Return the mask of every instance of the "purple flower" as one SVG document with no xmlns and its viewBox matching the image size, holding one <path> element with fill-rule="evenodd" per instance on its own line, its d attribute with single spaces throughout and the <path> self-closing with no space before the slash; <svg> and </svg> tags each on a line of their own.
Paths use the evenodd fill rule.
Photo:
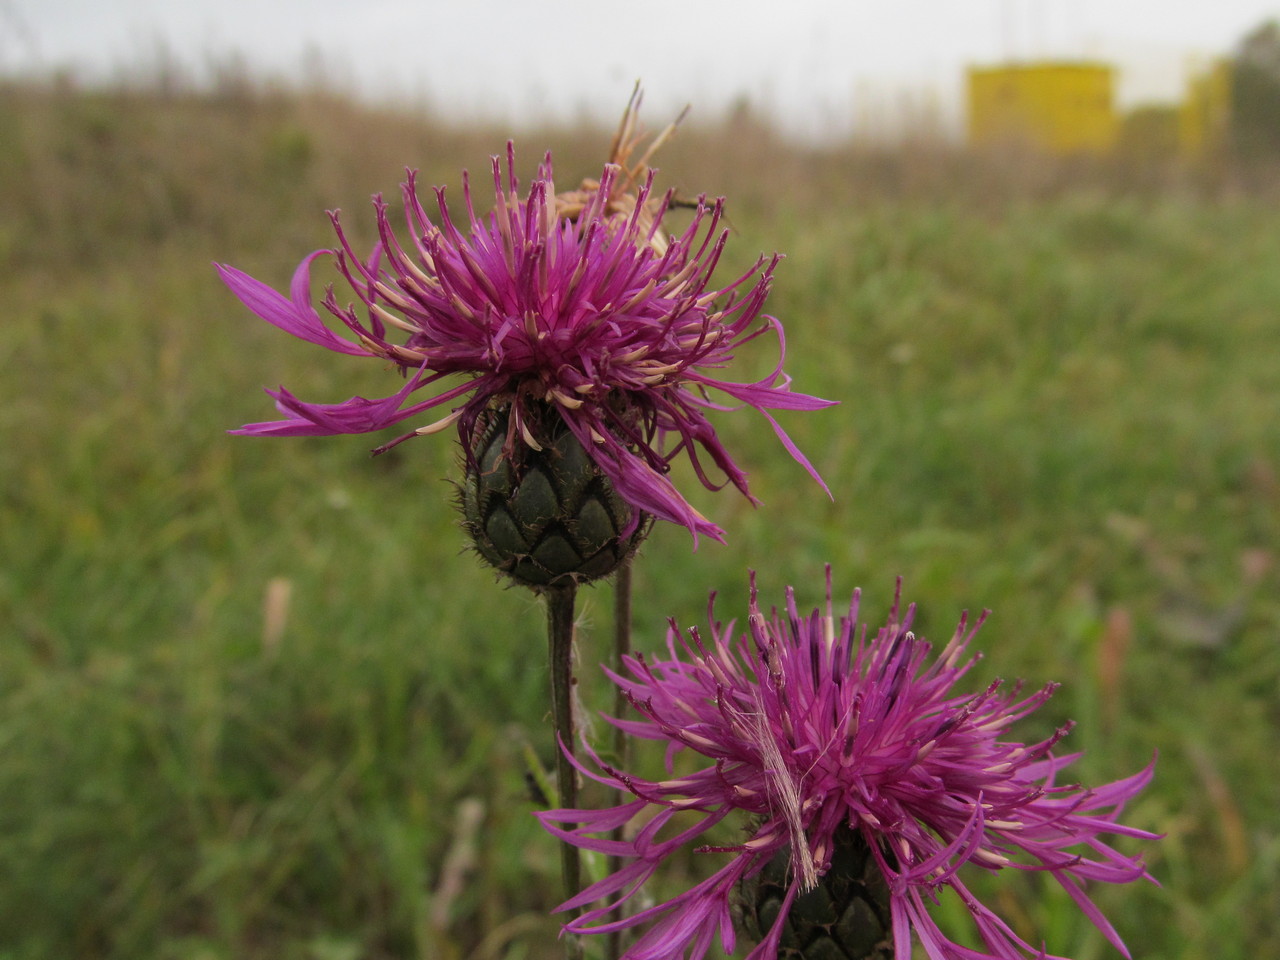
<svg viewBox="0 0 1280 960">
<path fill-rule="evenodd" d="M 656 195 L 645 161 L 628 170 L 634 103 L 600 180 L 557 196 L 549 154 L 523 198 L 519 194 L 510 144 L 505 175 L 493 157 L 494 210 L 480 215 L 464 174 L 465 233 L 456 225 L 441 188 L 435 188 L 435 222 L 420 201 L 414 172 L 402 187 L 408 240 L 396 238 L 386 202 L 374 197 L 379 240 L 367 259 L 355 255 L 334 212 L 338 247 L 313 253 L 297 267 L 288 297 L 227 264 L 217 268 L 230 289 L 259 317 L 298 337 L 340 353 L 389 361 L 407 377 L 403 388 L 382 400 L 357 397 L 335 404 L 304 402 L 286 390 L 270 391 L 285 419 L 243 426 L 237 433 L 260 436 L 315 436 L 380 430 L 458 400 L 461 405 L 374 451 L 455 425 L 470 462 L 486 409 L 510 409 L 504 454 L 519 463 L 522 449 L 541 449 L 551 434 L 546 417 L 561 419 L 630 506 L 721 540 L 723 531 L 693 508 L 667 476 L 674 458 L 687 455 L 699 480 L 710 490 L 731 483 L 754 503 L 745 475 L 718 437 L 706 412 L 748 405 L 764 415 L 789 453 L 821 484 L 814 469 L 769 411 L 813 410 L 830 402 L 792 392 L 782 366 L 785 345 L 782 324 L 762 311 L 779 257 L 765 258 L 723 288 L 710 283 L 729 233 L 723 226 L 723 201 L 698 200 L 685 230 L 668 236 L 662 224 L 674 197 Z M 747 384 L 725 380 L 722 373 L 738 349 L 766 334 L 777 338 L 778 364 L 765 378 Z M 310 270 L 314 260 L 330 253 L 359 305 L 344 304 L 330 286 L 321 305 L 354 339 L 336 334 L 310 300 Z"/>
<path fill-rule="evenodd" d="M 628 678 L 609 673 L 644 719 L 612 721 L 634 737 L 666 742 L 669 779 L 654 783 L 613 769 L 591 754 L 602 774 L 579 767 L 594 779 L 626 789 L 635 799 L 605 810 L 555 810 L 538 815 L 548 831 L 579 847 L 629 859 L 629 863 L 563 904 L 561 910 L 593 906 L 567 925 L 573 932 L 598 933 L 645 924 L 647 930 L 625 955 L 630 960 L 703 958 L 717 932 L 727 952 L 735 945 L 730 903 L 736 885 L 759 874 L 776 854 L 789 859 L 789 880 L 780 916 L 747 960 L 773 960 L 795 898 L 812 889 L 829 869 L 838 833 L 863 839 L 887 885 L 896 958 L 910 960 L 912 933 L 932 960 L 1043 956 L 973 895 L 957 873 L 964 864 L 992 871 L 1008 868 L 1048 872 L 1119 951 L 1129 956 L 1119 936 L 1084 891 L 1087 880 L 1123 883 L 1149 877 L 1140 858 L 1123 855 L 1102 838 L 1107 835 L 1154 839 L 1154 834 L 1118 823 L 1123 806 L 1151 780 L 1154 762 L 1136 775 L 1096 788 L 1057 783 L 1058 774 L 1080 754 L 1055 755 L 1053 749 L 1071 725 L 1032 745 L 1002 739 L 1009 727 L 1047 701 L 1054 685 L 1024 697 L 1018 685 L 1005 692 L 999 680 L 978 694 L 958 694 L 953 688 L 980 657 L 965 652 L 978 627 L 963 616 L 952 640 L 930 661 L 931 645 L 910 633 L 914 606 L 900 618 L 897 595 L 887 625 L 871 638 L 857 624 L 859 593 L 855 591 L 847 616 L 833 618 L 829 571 L 826 609 L 802 618 L 788 589 L 786 613 L 761 614 L 753 578 L 747 632 L 734 639 L 734 624 L 711 622 L 709 639 L 694 628 L 684 638 L 672 621 L 666 660 L 627 659 Z M 616 919 L 605 919 L 632 899 L 664 859 L 735 812 L 750 814 L 749 839 L 732 846 L 701 847 L 701 851 L 732 857 L 707 879 L 668 901 Z M 971 950 L 946 938 L 927 910 L 946 886 L 966 905 L 987 952 Z M 694 772 L 673 773 L 672 758 L 686 747 L 711 761 Z M 610 840 L 610 830 L 630 825 L 632 839 Z"/>
</svg>

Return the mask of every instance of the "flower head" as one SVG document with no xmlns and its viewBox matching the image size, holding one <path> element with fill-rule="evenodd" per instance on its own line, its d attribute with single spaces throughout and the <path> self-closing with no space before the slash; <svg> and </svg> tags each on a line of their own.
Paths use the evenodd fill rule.
<svg viewBox="0 0 1280 960">
<path fill-rule="evenodd" d="M 1152 767 L 1098 789 L 1058 783 L 1058 773 L 1080 755 L 1055 755 L 1053 749 L 1069 727 L 1034 745 L 1003 739 L 1009 727 L 1044 704 L 1054 686 L 1026 695 L 995 682 L 976 695 L 953 690 L 979 657 L 965 652 L 979 625 L 962 618 L 953 638 L 930 660 L 931 645 L 911 634 L 912 606 L 901 617 L 897 597 L 886 625 L 872 638 L 857 624 L 859 593 L 839 621 L 832 614 L 829 572 L 826 611 L 802 617 L 789 590 L 785 612 L 766 618 L 759 608 L 753 578 L 747 631 L 734 639 L 734 624 L 711 621 L 709 637 L 670 625 L 667 659 L 629 658 L 627 677 L 610 674 L 644 719 L 612 721 L 633 736 L 667 743 L 669 774 L 674 754 L 689 749 L 711 761 L 700 769 L 656 782 L 628 775 L 591 756 L 602 772 L 582 771 L 628 791 L 635 799 L 605 810 L 554 810 L 539 815 L 548 830 L 577 846 L 631 859 L 628 864 L 562 905 L 565 910 L 607 900 L 568 923 L 569 929 L 587 934 L 649 924 L 626 955 L 629 960 L 703 958 L 717 932 L 727 952 L 733 949 L 731 894 L 781 854 L 790 866 L 778 918 L 748 960 L 775 958 L 788 912 L 799 897 L 826 879 L 839 845 L 851 837 L 864 844 L 888 890 L 890 924 L 898 960 L 910 958 L 912 933 L 932 960 L 1043 956 L 971 893 L 958 872 L 965 863 L 994 872 L 1006 867 L 1050 873 L 1116 947 L 1127 954 L 1119 936 L 1084 892 L 1085 881 L 1127 882 L 1148 876 L 1140 859 L 1121 854 L 1102 838 L 1107 835 L 1151 838 L 1155 835 L 1117 822 L 1123 807 L 1151 779 Z M 737 811 L 750 815 L 749 838 L 735 845 L 700 848 L 731 859 L 709 878 L 666 902 L 611 921 L 606 918 L 634 896 L 662 860 Z M 988 952 L 971 950 L 947 939 L 927 911 L 944 887 L 960 895 Z M 634 824 L 632 839 L 610 840 L 610 830 Z"/>
<path fill-rule="evenodd" d="M 829 402 L 790 391 L 782 366 L 784 342 L 782 324 L 761 312 L 779 257 L 760 258 L 752 268 L 722 288 L 711 281 L 724 247 L 723 201 L 698 200 L 686 229 L 669 236 L 662 225 L 674 195 L 655 195 L 648 157 L 628 168 L 638 99 L 633 99 L 600 179 L 557 196 L 549 154 L 523 196 L 514 172 L 514 148 L 508 144 L 505 173 L 498 158 L 492 158 L 494 209 L 480 214 L 464 174 L 465 231 L 460 229 L 440 187 L 435 189 L 435 220 L 422 202 L 413 171 L 402 188 L 407 240 L 395 236 L 387 202 L 374 197 L 379 240 L 367 259 L 352 250 L 335 211 L 331 216 L 339 246 L 310 254 L 296 270 L 288 297 L 228 265 L 217 267 L 231 290 L 261 318 L 303 339 L 340 353 L 389 361 L 407 378 L 400 389 L 380 400 L 357 397 L 335 404 L 303 402 L 284 388 L 269 392 L 285 419 L 247 425 L 235 432 L 260 436 L 314 436 L 379 430 L 459 400 L 446 416 L 404 434 L 375 451 L 455 425 L 470 465 L 489 410 L 508 412 L 504 455 L 518 466 L 524 451 L 541 449 L 562 421 L 633 510 L 632 529 L 643 512 L 684 525 L 693 533 L 721 538 L 723 531 L 693 508 L 668 477 L 671 462 L 687 454 L 701 483 L 713 490 L 730 482 L 753 501 L 745 475 L 718 438 L 706 412 L 746 405 L 761 412 L 791 454 L 821 483 L 821 479 L 768 411 L 817 409 Z M 764 335 L 776 336 L 780 359 L 770 375 L 749 384 L 724 380 L 721 373 L 739 348 Z M 336 334 L 313 305 L 309 292 L 311 265 L 330 254 L 358 304 L 344 303 L 330 286 L 321 306 L 354 339 Z"/>
</svg>

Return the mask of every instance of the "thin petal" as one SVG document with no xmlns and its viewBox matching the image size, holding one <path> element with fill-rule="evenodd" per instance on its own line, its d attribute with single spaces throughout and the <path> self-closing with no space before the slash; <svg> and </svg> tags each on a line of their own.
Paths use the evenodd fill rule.
<svg viewBox="0 0 1280 960">
<path fill-rule="evenodd" d="M 260 318 L 304 340 L 344 354 L 356 356 L 369 356 L 368 351 L 335 334 L 326 327 L 313 307 L 307 294 L 310 265 L 318 257 L 331 254 L 330 250 L 318 250 L 306 257 L 296 269 L 291 286 L 293 299 L 286 298 L 262 282 L 235 268 L 224 264 L 215 264 L 218 274 L 236 296 Z"/>
</svg>

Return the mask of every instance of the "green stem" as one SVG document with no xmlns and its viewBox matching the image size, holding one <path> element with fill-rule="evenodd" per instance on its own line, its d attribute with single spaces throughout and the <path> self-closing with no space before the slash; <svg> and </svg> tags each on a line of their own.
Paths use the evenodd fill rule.
<svg viewBox="0 0 1280 960">
<path fill-rule="evenodd" d="M 613 670 L 621 675 L 624 670 L 624 658 L 631 654 L 632 603 L 632 569 L 633 557 L 627 557 L 617 570 L 614 587 L 614 647 Z M 615 727 L 613 733 L 613 745 L 614 761 L 621 770 L 629 769 L 630 740 L 622 730 Z M 610 960 L 619 960 L 622 948 L 622 931 L 613 931 L 607 935 L 606 957 Z M 614 716 L 619 718 L 623 716 L 629 705 L 624 693 L 619 686 L 615 691 Z M 610 855 L 607 862 L 607 870 L 610 875 L 623 868 L 622 857 Z M 619 841 L 624 840 L 624 832 L 621 826 L 612 831 L 612 840 Z"/>
<path fill-rule="evenodd" d="M 554 728 L 559 742 L 556 750 L 559 805 L 567 810 L 578 807 L 576 772 L 568 757 L 576 752 L 576 735 L 573 716 L 573 634 L 575 611 L 576 584 L 571 581 L 566 585 L 550 587 L 545 592 L 548 617 L 548 634 Z M 579 849 L 562 841 L 562 875 L 567 897 L 574 897 L 582 888 Z M 566 935 L 564 941 L 568 960 L 582 960 L 582 946 L 578 936 Z M 565 830 L 572 830 L 576 824 L 563 824 Z"/>
<path fill-rule="evenodd" d="M 616 574 L 614 596 L 614 671 L 620 674 L 624 671 L 624 658 L 631 654 L 632 596 L 632 558 L 628 557 L 619 567 Z M 613 731 L 613 744 L 616 761 L 622 770 L 629 769 L 626 761 L 631 739 L 620 729 L 615 727 Z M 622 717 L 629 706 L 628 699 L 620 686 L 615 689 L 614 717 Z"/>
</svg>

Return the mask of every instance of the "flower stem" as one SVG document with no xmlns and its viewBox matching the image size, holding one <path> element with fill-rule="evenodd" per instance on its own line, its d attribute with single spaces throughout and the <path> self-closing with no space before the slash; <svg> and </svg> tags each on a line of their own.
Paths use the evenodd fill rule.
<svg viewBox="0 0 1280 960">
<path fill-rule="evenodd" d="M 631 653 L 632 598 L 632 556 L 625 559 L 619 567 L 615 576 L 614 589 L 614 671 L 622 676 L 624 668 L 624 658 Z M 613 731 L 613 747 L 614 761 L 621 770 L 629 769 L 630 738 L 619 728 L 615 727 Z M 621 954 L 622 942 L 622 931 L 613 931 L 607 935 L 606 957 L 610 960 L 618 960 Z M 618 685 L 615 689 L 614 716 L 621 718 L 629 705 L 622 687 Z M 621 857 L 611 855 L 608 859 L 608 873 L 612 875 L 623 868 Z M 619 841 L 624 839 L 624 829 L 620 826 L 613 831 L 612 840 Z"/>
<path fill-rule="evenodd" d="M 578 807 L 576 772 L 568 756 L 576 752 L 576 737 L 573 714 L 573 636 L 575 613 L 576 584 L 571 580 L 566 584 L 547 588 L 545 592 L 548 620 L 548 634 L 554 728 L 559 742 L 556 752 L 557 762 L 557 784 L 560 806 L 569 810 Z M 561 843 L 562 875 L 567 898 L 575 896 L 581 890 L 581 878 L 579 850 L 567 843 Z M 566 935 L 564 939 L 568 960 L 580 960 L 583 951 L 578 936 Z"/>
</svg>

